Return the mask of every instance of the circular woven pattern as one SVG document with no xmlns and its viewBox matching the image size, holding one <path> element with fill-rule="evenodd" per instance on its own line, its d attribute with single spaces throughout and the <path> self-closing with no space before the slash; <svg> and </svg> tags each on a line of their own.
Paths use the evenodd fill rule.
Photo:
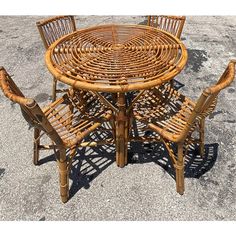
<svg viewBox="0 0 236 236">
<path fill-rule="evenodd" d="M 148 26 L 130 25 L 104 25 L 76 31 L 58 40 L 49 48 L 46 54 L 46 63 L 51 73 L 59 80 L 80 89 L 97 91 L 118 92 L 123 92 L 135 90 L 147 89 L 160 84 L 169 80 L 181 71 L 186 63 L 187 57 L 187 53 L 183 44 L 174 36 L 166 32 Z"/>
</svg>

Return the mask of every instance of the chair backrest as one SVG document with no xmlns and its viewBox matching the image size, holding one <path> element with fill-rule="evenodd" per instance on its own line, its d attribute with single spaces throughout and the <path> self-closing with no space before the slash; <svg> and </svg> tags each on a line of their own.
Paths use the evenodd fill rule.
<svg viewBox="0 0 236 236">
<path fill-rule="evenodd" d="M 162 15 L 158 16 L 148 16 L 148 25 L 154 27 L 155 27 L 168 32 L 179 38 L 180 38 L 182 32 L 186 17 L 184 16 L 165 16 Z"/>
<path fill-rule="evenodd" d="M 5 96 L 10 99 L 10 100 L 19 104 L 21 108 L 22 114 L 25 119 L 30 125 L 46 132 L 47 135 L 58 145 L 63 145 L 63 143 L 60 137 L 53 127 L 51 125 L 47 118 L 35 100 L 30 98 L 26 98 L 20 90 L 16 85 L 10 76 L 3 67 L 0 67 L 0 86 Z"/>
<path fill-rule="evenodd" d="M 56 16 L 58 17 L 53 17 L 48 19 L 37 22 L 36 24 L 43 42 L 46 49 L 54 42 L 61 37 L 65 35 L 73 32 L 76 30 L 76 26 L 74 16 Z"/>
<path fill-rule="evenodd" d="M 190 116 L 187 123 L 189 123 L 188 124 L 184 130 L 182 135 L 186 137 L 190 128 L 191 128 L 193 124 L 205 118 L 215 109 L 217 101 L 218 96 L 219 92 L 231 84 L 235 77 L 235 68 L 236 60 L 231 60 L 228 65 L 224 72 L 216 84 L 212 86 L 205 89 L 197 101 L 193 111 Z"/>
</svg>

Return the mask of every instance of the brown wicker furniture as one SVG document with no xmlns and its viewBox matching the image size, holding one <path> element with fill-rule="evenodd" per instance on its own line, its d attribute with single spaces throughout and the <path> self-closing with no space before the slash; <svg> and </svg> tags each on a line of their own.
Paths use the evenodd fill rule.
<svg viewBox="0 0 236 236">
<path fill-rule="evenodd" d="M 197 101 L 195 102 L 180 93 L 167 84 L 145 92 L 134 105 L 134 118 L 145 124 L 147 129 L 156 132 L 159 136 L 160 140 L 164 143 L 169 153 L 170 159 L 175 168 L 176 176 L 176 187 L 178 193 L 183 194 L 184 192 L 184 157 L 185 153 L 188 149 L 188 146 L 196 142 L 200 144 L 200 153 L 203 158 L 204 151 L 204 129 L 205 119 L 214 109 L 216 105 L 219 92 L 230 84 L 233 80 L 235 76 L 235 67 L 236 61 L 232 60 L 219 80 L 215 85 L 205 89 Z M 195 138 L 192 135 L 194 131 L 199 131 L 199 138 Z M 174 152 L 173 143 L 177 144 L 177 154 Z"/>
<path fill-rule="evenodd" d="M 167 16 L 161 15 L 159 16 L 148 16 L 148 21 L 147 25 L 161 29 L 166 31 L 174 35 L 179 38 L 180 38 L 184 25 L 186 18 L 185 16 Z"/>
<path fill-rule="evenodd" d="M 39 151 L 45 149 L 53 149 L 57 157 L 57 161 L 59 169 L 60 185 L 60 192 L 62 201 L 67 202 L 69 195 L 69 179 L 68 175 L 71 167 L 72 159 L 76 153 L 77 146 L 86 146 L 92 143 L 82 141 L 88 136 L 88 135 L 102 125 L 102 123 L 110 119 L 112 114 L 109 110 L 104 108 L 99 102 L 97 98 L 96 101 L 93 96 L 88 96 L 88 93 L 78 92 L 75 95 L 72 89 L 56 101 L 41 109 L 33 99 L 26 98 L 15 84 L 3 67 L 0 67 L 0 86 L 6 97 L 20 105 L 22 113 L 27 122 L 29 122 L 34 128 L 34 154 L 33 161 L 37 166 L 39 158 Z M 40 140 L 45 133 L 52 140 L 52 145 L 44 145 L 40 144 Z M 66 149 L 70 150 L 69 155 L 66 155 Z M 98 143 L 93 142 L 92 145 L 97 145 Z"/>
<path fill-rule="evenodd" d="M 53 43 L 58 39 L 62 37 L 63 36 L 75 31 L 76 30 L 76 26 L 74 16 L 58 16 L 46 19 L 45 19 L 36 23 L 38 29 L 43 42 L 46 49 Z M 56 94 L 59 93 L 65 92 L 68 90 L 62 89 L 58 89 L 57 86 L 57 80 L 54 76 L 53 83 L 52 95 L 52 99 L 54 102 L 56 98 Z"/>
<path fill-rule="evenodd" d="M 71 86 L 75 89 L 80 89 L 91 92 L 99 97 L 102 103 L 112 110 L 115 118 L 113 130 L 116 147 L 116 161 L 118 166 L 123 167 L 127 162 L 127 149 L 132 121 L 132 106 L 145 90 L 160 85 L 169 81 L 182 70 L 186 63 L 187 59 L 187 52 L 185 47 L 178 38 L 167 32 L 152 27 L 136 25 L 103 25 L 79 30 L 64 37 L 52 44 L 46 52 L 46 64 L 50 72 L 59 80 Z M 138 94 L 128 106 L 127 102 L 127 94 L 132 91 L 138 91 Z M 104 92 L 114 94 L 113 98 L 117 98 L 115 104 L 108 100 L 103 96 Z"/>
</svg>

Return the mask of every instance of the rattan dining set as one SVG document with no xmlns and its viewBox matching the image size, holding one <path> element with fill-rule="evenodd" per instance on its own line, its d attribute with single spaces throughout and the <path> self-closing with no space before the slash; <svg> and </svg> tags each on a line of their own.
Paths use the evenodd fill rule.
<svg viewBox="0 0 236 236">
<path fill-rule="evenodd" d="M 195 143 L 199 148 L 199 153 L 204 159 L 204 131 L 205 119 L 215 108 L 219 92 L 231 84 L 235 76 L 235 59 L 229 62 L 223 74 L 215 84 L 205 89 L 195 102 L 188 97 L 177 91 L 173 83 L 173 79 L 186 65 L 188 56 L 186 48 L 180 39 L 186 17 L 168 16 L 148 16 L 147 25 L 102 25 L 81 29 L 76 29 L 75 17 L 71 16 L 57 16 L 36 23 L 38 29 L 46 50 L 45 59 L 47 68 L 53 76 L 52 97 L 52 102 L 42 109 L 35 100 L 24 96 L 4 67 L 0 67 L 0 86 L 3 92 L 10 100 L 19 104 L 23 115 L 27 122 L 34 127 L 34 143 L 33 161 L 36 166 L 39 162 L 39 151 L 46 149 L 53 149 L 59 170 L 60 193 L 62 202 L 67 202 L 69 198 L 69 175 L 74 156 L 79 152 L 79 147 L 93 147 L 99 145 L 115 145 L 116 153 L 116 163 L 120 168 L 128 164 L 128 149 L 130 141 L 139 142 L 160 142 L 164 144 L 175 172 L 176 189 L 179 194 L 184 194 L 184 158 L 189 146 Z M 135 122 L 142 124 L 142 129 L 154 133 L 153 137 L 133 135 L 133 127 Z M 98 140 L 88 141 L 88 137 L 98 130 L 102 132 L 110 132 L 112 138 L 102 138 Z M 52 140 L 50 145 L 42 145 L 40 141 L 44 134 Z M 68 87 L 62 90 L 57 87 L 58 83 L 65 83 Z"/>
</svg>

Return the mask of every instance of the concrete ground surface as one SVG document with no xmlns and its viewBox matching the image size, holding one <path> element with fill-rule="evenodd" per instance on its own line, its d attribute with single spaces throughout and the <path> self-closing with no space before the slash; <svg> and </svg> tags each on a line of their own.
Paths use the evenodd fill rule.
<svg viewBox="0 0 236 236">
<path fill-rule="evenodd" d="M 33 148 L 33 130 L 27 125 L 20 112 L 19 106 L 10 102 L 0 93 L 0 220 L 7 220 L 236 220 L 236 136 L 235 81 L 220 94 L 217 107 L 206 121 L 206 154 L 204 159 L 194 159 L 194 152 L 189 158 L 186 166 L 185 193 L 182 197 L 175 190 L 175 182 L 171 168 L 165 163 L 160 151 L 156 150 L 156 146 L 131 145 L 130 156 L 130 163 L 124 168 L 118 168 L 115 163 L 114 152 L 114 147 L 108 146 L 90 149 L 83 149 L 78 152 L 70 177 L 71 192 L 71 199 L 65 204 L 61 203 L 59 191 L 57 166 L 51 151 L 42 151 L 40 155 L 43 160 L 41 165 L 35 167 L 32 162 Z M 197 99 L 203 89 L 216 81 L 223 72 L 231 58 L 236 58 L 236 16 L 187 16 L 181 39 L 188 50 L 188 62 L 185 68 L 176 78 L 180 91 L 193 99 Z M 36 21 L 46 16 L 0 16 L 0 66 L 4 66 L 25 95 L 36 99 L 42 107 L 50 101 L 52 78 L 45 65 L 44 58 L 45 50 L 35 25 Z M 108 23 L 145 24 L 146 20 L 145 16 L 76 16 L 76 23 L 79 28 Z"/>
</svg>

